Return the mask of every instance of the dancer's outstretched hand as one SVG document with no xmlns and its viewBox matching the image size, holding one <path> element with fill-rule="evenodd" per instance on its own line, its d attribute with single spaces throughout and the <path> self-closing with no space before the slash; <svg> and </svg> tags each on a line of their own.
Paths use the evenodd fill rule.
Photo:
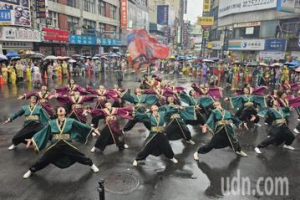
<svg viewBox="0 0 300 200">
<path fill-rule="evenodd" d="M 247 130 L 249 130 L 248 125 L 247 127 L 247 123 L 243 123 L 244 128 Z"/>
<path fill-rule="evenodd" d="M 2 124 L 5 125 L 7 124 L 10 123 L 10 120 L 8 119 Z"/>
<path fill-rule="evenodd" d="M 204 125 L 202 127 L 202 133 L 206 133 L 207 131 L 207 127 L 208 126 Z"/>
<path fill-rule="evenodd" d="M 24 139 L 28 142 L 27 143 L 26 147 L 29 148 L 32 142 L 32 140 L 30 139 Z"/>
</svg>

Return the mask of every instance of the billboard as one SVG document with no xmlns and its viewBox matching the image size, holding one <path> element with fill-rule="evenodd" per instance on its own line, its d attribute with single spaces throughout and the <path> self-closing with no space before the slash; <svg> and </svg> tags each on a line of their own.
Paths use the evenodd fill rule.
<svg viewBox="0 0 300 200">
<path fill-rule="evenodd" d="M 37 18 L 46 18 L 47 16 L 47 0 L 36 0 L 36 6 Z"/>
<path fill-rule="evenodd" d="M 120 22 L 121 20 L 121 29 L 127 29 L 127 24 L 128 16 L 127 14 L 128 4 L 127 0 L 121 0 L 121 14 L 120 18 L 121 16 Z"/>
<path fill-rule="evenodd" d="M 261 10 L 270 9 L 276 9 L 277 7 L 277 0 L 259 0 L 261 1 L 255 0 L 225 0 L 227 1 L 222 0 L 224 1 L 219 1 L 219 17 L 221 17 L 237 13 L 241 13 L 246 12 Z"/>
<path fill-rule="evenodd" d="M 277 8 L 279 11 L 290 12 L 294 12 L 295 8 L 295 6 L 296 0 L 278 0 L 278 4 Z"/>
<path fill-rule="evenodd" d="M 266 40 L 265 41 L 265 50 L 274 51 L 285 51 L 286 49 L 286 45 L 287 43 L 285 39 L 268 39 Z"/>
<path fill-rule="evenodd" d="M 259 39 L 255 40 L 233 40 L 229 41 L 228 46 L 228 50 L 260 50 L 264 50 L 265 48 L 265 40 Z"/>
<path fill-rule="evenodd" d="M 203 12 L 210 12 L 211 10 L 211 0 L 203 0 Z"/>
<path fill-rule="evenodd" d="M 169 6 L 167 5 L 158 5 L 157 8 L 157 24 L 164 25 L 168 25 L 169 19 Z"/>
<path fill-rule="evenodd" d="M 214 23 L 214 17 L 198 17 L 198 23 L 197 21 L 198 25 L 207 26 L 212 26 Z"/>
<path fill-rule="evenodd" d="M 18 26 L 31 27 L 31 15 L 30 4 L 30 0 L 1 0 L 0 3 L 1 16 L 0 19 L 0 25 L 13 25 Z M 10 19 L 10 21 L 7 20 Z"/>
</svg>

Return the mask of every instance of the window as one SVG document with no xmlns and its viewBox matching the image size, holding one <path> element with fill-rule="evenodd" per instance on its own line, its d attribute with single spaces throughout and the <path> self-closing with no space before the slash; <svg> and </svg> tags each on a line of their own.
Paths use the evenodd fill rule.
<svg viewBox="0 0 300 200">
<path fill-rule="evenodd" d="M 89 20 L 85 19 L 84 20 L 83 22 L 84 26 L 87 26 L 91 29 L 95 29 L 96 27 L 96 22 L 94 21 Z"/>
<path fill-rule="evenodd" d="M 84 11 L 91 12 L 91 13 L 95 13 L 95 0 L 83 0 L 83 7 Z"/>
<path fill-rule="evenodd" d="M 67 0 L 67 5 L 71 7 L 78 8 L 79 4 L 78 6 L 77 0 Z"/>
<path fill-rule="evenodd" d="M 54 2 L 58 2 L 58 0 L 48 0 Z"/>
<path fill-rule="evenodd" d="M 104 33 L 105 31 L 105 24 L 101 23 L 99 23 L 99 25 L 100 33 Z"/>
<path fill-rule="evenodd" d="M 79 18 L 71 16 L 68 16 L 68 26 L 70 31 L 76 30 L 76 26 L 77 28 L 79 24 Z"/>
<path fill-rule="evenodd" d="M 117 7 L 113 5 L 110 5 L 110 18 L 115 19 L 117 19 Z"/>
<path fill-rule="evenodd" d="M 104 2 L 101 0 L 99 0 L 98 8 L 99 12 L 100 15 L 105 16 L 105 2 Z"/>
<path fill-rule="evenodd" d="M 58 13 L 51 11 L 49 11 L 49 17 L 47 18 L 48 22 L 48 26 L 49 25 L 54 28 L 57 28 L 58 26 Z"/>
</svg>

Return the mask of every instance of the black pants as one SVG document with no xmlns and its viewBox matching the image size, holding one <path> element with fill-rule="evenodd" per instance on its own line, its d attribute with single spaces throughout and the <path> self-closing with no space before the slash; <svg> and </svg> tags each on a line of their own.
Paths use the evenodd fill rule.
<svg viewBox="0 0 300 200">
<path fill-rule="evenodd" d="M 224 129 L 219 132 L 215 134 L 209 143 L 199 148 L 198 151 L 199 154 L 205 154 L 209 152 L 213 149 L 219 149 L 224 148 L 230 146 L 235 152 L 237 151 L 241 151 L 241 148 L 237 140 L 235 141 L 230 141 L 227 135 L 225 130 Z"/>
<path fill-rule="evenodd" d="M 271 130 L 271 134 L 269 134 L 269 137 L 262 142 L 256 147 L 260 148 L 264 148 L 272 144 L 275 145 L 279 145 L 283 143 L 286 145 L 291 145 L 293 142 L 295 138 L 294 134 L 292 133 L 286 125 L 284 125 L 280 128 L 276 129 L 276 127 L 272 128 Z"/>
<path fill-rule="evenodd" d="M 30 122 L 21 129 L 12 139 L 12 144 L 17 145 L 21 143 L 26 143 L 25 139 L 31 139 L 35 134 L 36 133 L 41 130 L 44 126 L 39 122 L 33 121 L 31 122 Z"/>
<path fill-rule="evenodd" d="M 123 129 L 123 131 L 127 131 L 126 132 L 131 130 L 139 121 L 140 120 L 134 119 L 133 120 L 129 120 Z M 151 126 L 145 123 L 144 122 L 145 127 L 149 130 L 151 129 Z"/>
<path fill-rule="evenodd" d="M 29 170 L 32 172 L 35 172 L 40 170 L 44 168 L 51 163 L 53 163 L 53 164 L 60 159 L 64 157 L 68 157 L 73 162 L 77 162 L 81 164 L 86 165 L 92 166 L 93 164 L 92 159 L 88 158 L 83 154 L 76 149 L 70 146 L 64 142 L 60 141 L 53 147 L 46 152 L 35 164 L 31 166 Z"/>
<path fill-rule="evenodd" d="M 252 117 L 253 114 L 256 118 L 253 122 L 254 123 L 258 123 L 260 120 L 259 116 L 256 114 L 258 114 L 256 110 L 254 109 L 256 108 L 250 107 L 245 107 L 247 108 L 242 108 L 237 111 L 236 115 L 240 120 L 245 122 L 249 122 Z"/>
<path fill-rule="evenodd" d="M 101 130 L 101 134 L 97 140 L 94 146 L 102 151 L 104 151 L 106 147 L 107 146 L 115 143 L 119 150 L 123 150 L 124 148 L 125 143 L 124 138 L 124 134 L 123 136 L 122 132 L 118 132 L 118 134 L 114 134 L 114 137 L 112 134 L 110 131 L 111 131 L 108 125 L 104 125 L 106 126 Z"/>
<path fill-rule="evenodd" d="M 171 159 L 174 158 L 174 153 L 166 135 L 163 133 L 156 133 L 156 134 L 151 140 L 147 141 L 144 147 L 140 153 L 139 152 L 136 158 L 137 161 L 142 160 L 144 160 L 151 154 L 155 156 L 160 156 L 158 155 L 164 154 L 167 158 Z"/>
</svg>

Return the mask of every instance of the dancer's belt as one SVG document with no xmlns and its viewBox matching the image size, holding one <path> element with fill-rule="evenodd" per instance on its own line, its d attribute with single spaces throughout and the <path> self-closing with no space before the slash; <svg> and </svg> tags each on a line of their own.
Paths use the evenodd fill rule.
<svg viewBox="0 0 300 200">
<path fill-rule="evenodd" d="M 106 100 L 106 97 L 104 96 L 99 96 L 98 99 L 101 100 Z"/>
<path fill-rule="evenodd" d="M 76 104 L 72 105 L 72 108 L 82 108 L 82 105 L 80 104 Z"/>
<path fill-rule="evenodd" d="M 171 117 L 171 119 L 175 119 L 180 118 L 180 115 L 178 114 L 173 114 Z"/>
<path fill-rule="evenodd" d="M 156 127 L 151 127 L 151 131 L 156 132 L 163 132 L 164 131 L 164 127 L 162 126 L 154 126 Z"/>
<path fill-rule="evenodd" d="M 40 99 L 39 101 L 40 103 L 44 103 L 48 101 L 45 99 Z"/>
<path fill-rule="evenodd" d="M 279 125 L 279 124 L 283 124 L 286 123 L 286 119 L 279 119 L 275 120 L 275 123 Z"/>
<path fill-rule="evenodd" d="M 222 125 L 226 125 L 230 124 L 230 121 L 228 120 L 220 120 L 222 121 L 218 121 L 216 124 L 217 126 Z"/>
<path fill-rule="evenodd" d="M 27 116 L 25 117 L 25 121 L 33 121 L 34 120 L 39 121 L 40 119 L 38 115 L 29 115 L 31 116 Z"/>
<path fill-rule="evenodd" d="M 70 134 L 53 134 L 53 139 L 56 140 L 69 140 L 70 138 Z"/>
<path fill-rule="evenodd" d="M 112 121 L 118 119 L 114 116 L 107 116 L 106 119 L 106 121 Z"/>
<path fill-rule="evenodd" d="M 142 103 L 138 103 L 134 106 L 137 107 L 144 107 L 146 105 Z"/>
<path fill-rule="evenodd" d="M 255 104 L 252 102 L 247 102 L 243 105 L 246 107 L 253 106 Z"/>
</svg>

